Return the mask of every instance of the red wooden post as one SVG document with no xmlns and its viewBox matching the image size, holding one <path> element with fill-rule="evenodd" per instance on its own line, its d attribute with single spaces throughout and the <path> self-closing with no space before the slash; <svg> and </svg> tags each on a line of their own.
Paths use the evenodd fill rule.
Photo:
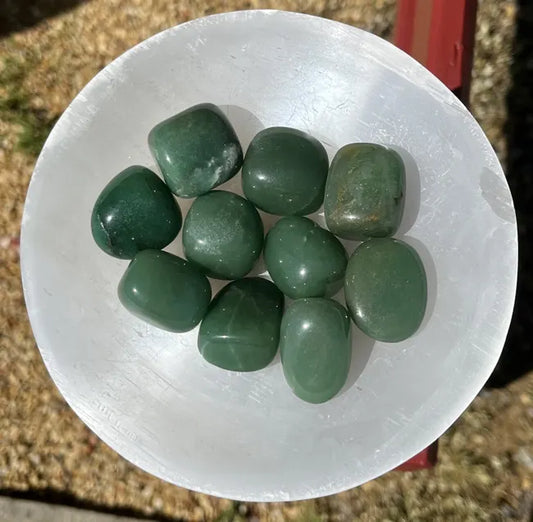
<svg viewBox="0 0 533 522">
<path fill-rule="evenodd" d="M 468 106 L 476 22 L 477 0 L 399 0 L 395 32 L 395 42 L 397 46 L 415 58 L 434 74 Z M 399 470 L 410 471 L 432 467 L 437 463 L 438 441 L 433 444 L 414 457 L 398 467 Z"/>
<path fill-rule="evenodd" d="M 395 37 L 395 42 L 398 47 L 410 54 L 427 68 L 456 93 L 461 100 L 466 104 L 468 100 L 472 65 L 475 31 L 475 25 L 477 6 L 477 0 L 399 0 Z"/>
<path fill-rule="evenodd" d="M 421 452 L 416 455 L 404 463 L 400 465 L 397 469 L 401 471 L 414 471 L 422 469 L 432 468 L 436 465 L 438 458 L 438 440 L 432 444 Z"/>
</svg>

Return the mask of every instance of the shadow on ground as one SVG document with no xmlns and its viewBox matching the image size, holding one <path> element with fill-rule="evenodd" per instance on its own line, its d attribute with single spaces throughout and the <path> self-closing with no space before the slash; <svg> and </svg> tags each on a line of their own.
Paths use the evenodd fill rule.
<svg viewBox="0 0 533 522">
<path fill-rule="evenodd" d="M 79 4 L 86 0 L 0 0 L 0 37 L 32 26 L 47 18 L 58 14 Z"/>
<path fill-rule="evenodd" d="M 62 490 L 60 491 L 51 488 L 33 489 L 27 491 L 0 489 L 0 496 L 43 502 L 49 505 L 56 505 L 67 506 L 85 510 L 108 514 L 112 513 L 116 517 L 129 517 L 134 518 L 140 521 L 145 520 L 160 522 L 186 522 L 185 519 L 169 517 L 162 515 L 147 515 L 131 508 L 113 506 L 111 507 L 81 500 L 75 496 Z"/>
<path fill-rule="evenodd" d="M 507 133 L 508 153 L 507 177 L 514 200 L 517 217 L 519 237 L 519 265 L 518 284 L 514 314 L 505 347 L 501 358 L 487 385 L 491 387 L 502 387 L 533 369 L 533 196 L 533 10 L 533 2 L 529 0 L 518 0 L 515 42 L 513 52 L 513 63 L 511 69 L 512 85 L 507 98 L 508 112 Z"/>
</svg>

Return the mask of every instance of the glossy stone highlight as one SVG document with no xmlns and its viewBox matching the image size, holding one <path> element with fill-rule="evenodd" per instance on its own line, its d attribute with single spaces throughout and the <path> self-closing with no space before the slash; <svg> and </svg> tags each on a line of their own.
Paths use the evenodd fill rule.
<svg viewBox="0 0 533 522">
<path fill-rule="evenodd" d="M 398 342 L 408 338 L 416 332 L 422 322 L 426 308 L 427 296 L 426 274 L 421 259 L 413 247 L 396 239 L 384 238 L 367 240 L 357 248 L 348 262 L 345 281 L 345 292 L 346 302 L 353 320 L 360 329 L 374 339 L 387 342 Z"/>
<path fill-rule="evenodd" d="M 281 357 L 285 378 L 295 394 L 306 402 L 321 403 L 333 398 L 345 384 L 350 369 L 352 348 L 351 341 L 350 320 L 346 309 L 334 300 L 321 298 L 297 299 L 288 309 L 282 319 L 280 345 Z"/>
<path fill-rule="evenodd" d="M 339 237 L 355 240 L 363 240 L 373 237 L 389 237 L 397 231 L 403 216 L 405 183 L 405 168 L 401 157 L 394 151 L 380 145 L 359 143 L 344 146 L 336 153 L 331 165 L 325 191 L 324 207 L 326 222 L 329 230 Z"/>
<path fill-rule="evenodd" d="M 319 141 L 303 132 L 295 129 L 283 127 L 272 127 L 259 132 L 252 141 L 246 153 L 242 173 L 243 191 L 246 197 L 259 208 L 269 213 L 279 215 L 305 215 L 316 211 L 322 204 L 329 162 L 326 151 Z"/>
<path fill-rule="evenodd" d="M 222 191 L 213 191 L 196 199 L 190 209 L 185 219 L 183 231 L 183 244 L 186 257 L 204 272 L 211 277 L 222 279 L 238 279 L 246 275 L 250 271 L 261 252 L 263 241 L 263 225 L 260 217 L 254 206 L 247 200 L 233 193 Z"/>
<path fill-rule="evenodd" d="M 168 245 L 178 234 L 182 223 L 181 210 L 166 184 L 153 171 L 141 166 L 131 166 L 121 172 L 108 183 L 99 196 L 94 206 L 91 218 L 91 229 L 94 240 L 103 251 L 117 258 L 132 259 L 138 251 L 146 249 L 161 249 Z"/>
<path fill-rule="evenodd" d="M 160 123 L 151 130 L 148 139 L 149 147 L 163 174 L 165 181 L 173 192 L 180 197 L 189 198 L 198 196 L 225 182 L 236 174 L 242 165 L 243 157 L 242 149 L 235 132 L 229 121 L 219 108 L 208 102 L 190 108 Z"/>
<path fill-rule="evenodd" d="M 206 277 L 187 261 L 164 251 L 152 250 L 143 250 L 136 255 L 129 265 L 119 284 L 118 295 L 121 302 L 130 312 L 142 319 L 160 328 L 175 332 L 185 332 L 194 328 L 203 318 L 207 310 L 211 297 L 211 287 Z"/>
<path fill-rule="evenodd" d="M 280 219 L 268 233 L 265 241 L 264 256 L 266 266 L 273 280 L 283 293 L 294 299 L 306 297 L 315 297 L 330 296 L 336 293 L 342 286 L 347 260 L 346 251 L 338 239 L 332 234 L 309 219 L 304 217 L 290 216 Z"/>
<path fill-rule="evenodd" d="M 254 371 L 266 367 L 272 360 L 277 352 L 284 299 L 282 294 L 273 283 L 261 278 L 247 278 L 230 283 L 221 290 L 214 299 L 201 325 L 198 340 L 198 346 L 201 353 L 207 361 L 223 369 L 235 371 Z"/>
</svg>

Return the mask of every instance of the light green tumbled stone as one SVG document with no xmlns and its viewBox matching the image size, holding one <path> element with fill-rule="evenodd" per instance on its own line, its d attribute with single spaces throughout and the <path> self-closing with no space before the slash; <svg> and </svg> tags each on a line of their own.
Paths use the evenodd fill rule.
<svg viewBox="0 0 533 522">
<path fill-rule="evenodd" d="M 280 343 L 281 358 L 285 378 L 295 394 L 305 401 L 313 403 L 322 403 L 332 398 L 339 392 L 346 382 L 350 366 L 352 349 L 349 317 L 345 308 L 335 301 L 323 298 L 306 298 L 297 300 L 288 308 L 282 320 Z"/>
<path fill-rule="evenodd" d="M 176 195 L 186 198 L 192 198 L 205 193 L 228 180 L 236 174 L 242 165 L 243 157 L 242 149 L 235 132 L 229 121 L 219 108 L 209 102 L 192 107 L 160 123 L 151 130 L 148 139 L 150 149 L 160 168 L 167 184 Z"/>
<path fill-rule="evenodd" d="M 427 299 L 427 287 L 425 270 L 421 260 L 414 248 L 404 242 L 389 238 L 375 238 L 362 243 L 354 252 L 347 265 L 345 280 L 345 294 L 347 306 L 356 325 L 369 336 L 377 340 L 388 342 L 399 342 L 413 335 L 418 329 L 424 317 Z"/>
<path fill-rule="evenodd" d="M 346 251 L 338 239 L 332 234 L 307 218 L 294 216 L 281 218 L 268 233 L 265 241 L 264 254 L 265 264 L 270 275 L 278 287 L 288 296 L 294 299 L 306 297 L 320 297 L 333 295 L 342 287 L 347 260 Z"/>
<path fill-rule="evenodd" d="M 237 279 L 243 277 L 250 271 L 261 252 L 263 243 L 263 225 L 260 217 L 254 206 L 247 200 L 236 194 L 224 191 L 212 191 L 196 199 L 192 205 L 185 219 L 183 229 L 183 240 L 184 252 L 187 258 L 205 273 L 211 277 L 222 279 Z"/>
<path fill-rule="evenodd" d="M 207 311 L 211 296 L 211 287 L 206 277 L 187 261 L 169 253 L 157 250 L 143 250 L 137 254 L 130 263 L 119 284 L 118 295 L 121 302 L 130 312 L 142 319 L 160 328 L 175 332 L 184 332 L 192 329 L 201 321 Z"/>
<path fill-rule="evenodd" d="M 405 169 L 402 159 L 395 151 L 376 144 L 357 143 L 344 146 L 338 151 L 333 160 L 329 172 L 325 190 L 324 209 L 327 226 L 333 234 L 346 239 L 363 240 L 373 237 L 389 237 L 397 231 L 403 215 L 405 185 Z"/>
<path fill-rule="evenodd" d="M 228 284 L 215 296 L 201 325 L 198 340 L 198 346 L 201 353 L 208 362 L 224 369 L 236 371 L 255 371 L 265 367 L 273 360 L 278 348 L 280 327 L 284 300 L 283 295 L 273 283 L 261 278 L 246 278 Z"/>
</svg>

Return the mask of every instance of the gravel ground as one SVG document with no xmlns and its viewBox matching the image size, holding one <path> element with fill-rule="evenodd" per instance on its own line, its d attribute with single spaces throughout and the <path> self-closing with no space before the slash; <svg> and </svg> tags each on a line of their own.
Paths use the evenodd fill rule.
<svg viewBox="0 0 533 522">
<path fill-rule="evenodd" d="M 128 48 L 159 30 L 209 13 L 248 8 L 273 7 L 311 13 L 356 25 L 386 37 L 390 36 L 396 3 L 392 0 L 293 0 L 263 1 L 93 0 L 87 3 L 42 1 L 39 10 L 20 0 L 10 0 L 0 21 L 0 196 L 0 412 L 0 493 L 38 498 L 166 520 L 271 521 L 426 520 L 531 520 L 533 509 L 533 374 L 525 372 L 532 360 L 527 332 L 532 319 L 528 307 L 519 304 L 520 321 L 512 331 L 513 344 L 507 347 L 507 359 L 520 348 L 526 359 L 512 375 L 525 374 L 510 384 L 505 365 L 495 380 L 505 388 L 485 390 L 441 440 L 440 465 L 434 470 L 411 473 L 392 472 L 357 489 L 319 500 L 282 504 L 241 504 L 190 492 L 159 481 L 132 466 L 103 444 L 81 423 L 59 395 L 48 376 L 36 349 L 24 308 L 18 262 L 18 235 L 25 193 L 35 159 L 46 133 L 73 97 L 96 72 Z M 522 135 L 528 106 L 515 100 L 529 98 L 528 89 L 510 85 L 523 74 L 510 66 L 517 2 L 509 0 L 480 0 L 472 92 L 472 109 L 503 162 L 509 157 L 511 187 L 518 189 L 525 171 L 517 166 L 523 157 L 515 151 Z M 522 234 L 527 234 L 528 213 L 526 200 L 516 197 Z M 511 88 L 512 121 L 507 121 L 507 93 Z M 518 55 L 527 58 L 524 49 Z"/>
</svg>

